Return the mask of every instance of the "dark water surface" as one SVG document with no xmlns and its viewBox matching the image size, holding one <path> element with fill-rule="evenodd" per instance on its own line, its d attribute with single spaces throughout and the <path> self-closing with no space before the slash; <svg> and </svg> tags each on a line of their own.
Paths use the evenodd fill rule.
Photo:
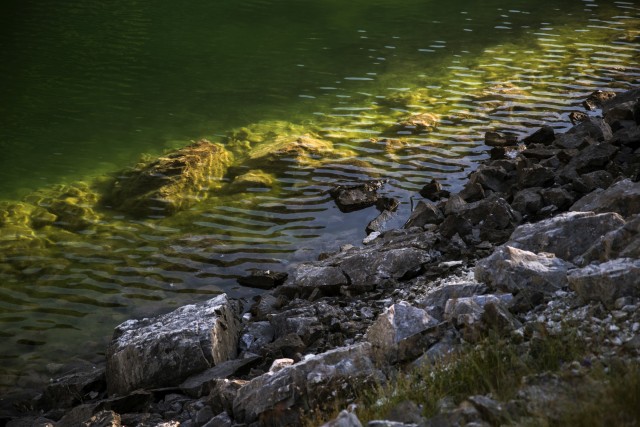
<svg viewBox="0 0 640 427">
<path fill-rule="evenodd" d="M 0 15 L 0 202 L 0 389 L 23 388 L 65 371 L 62 365 L 77 358 L 99 361 L 113 327 L 127 318 L 152 315 L 223 291 L 249 300 L 255 291 L 237 286 L 234 279 L 254 267 L 280 269 L 364 238 L 364 224 L 376 215 L 375 209 L 342 215 L 325 192 L 334 183 L 372 177 L 389 178 L 383 192 L 401 200 L 397 223 L 407 218 L 412 198 L 429 179 L 438 178 L 454 192 L 487 152 L 482 139 L 486 130 L 507 130 L 522 136 L 546 122 L 561 131 L 569 125 L 568 116 L 594 88 L 624 90 L 640 82 L 640 5 L 639 1 L 536 0 L 447 1 L 335 0 L 153 1 L 59 1 L 9 0 Z M 218 195 L 172 218 L 135 220 L 124 214 L 95 208 L 92 226 L 71 232 L 52 226 L 33 229 L 17 220 L 7 221 L 9 211 L 29 210 L 56 195 L 68 197 L 68 186 L 91 185 L 134 163 L 143 154 L 157 155 L 203 137 L 220 142 L 243 126 L 256 135 L 291 130 L 315 133 L 333 144 L 341 159 L 280 168 L 273 189 Z M 435 129 L 412 135 L 392 131 L 394 123 L 411 114 L 428 112 L 440 119 Z"/>
</svg>

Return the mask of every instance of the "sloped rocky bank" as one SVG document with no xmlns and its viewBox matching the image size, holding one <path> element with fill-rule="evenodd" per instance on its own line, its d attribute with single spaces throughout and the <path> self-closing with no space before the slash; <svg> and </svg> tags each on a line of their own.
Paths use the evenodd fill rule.
<svg viewBox="0 0 640 427">
<path fill-rule="evenodd" d="M 570 131 L 559 135 L 546 126 L 520 142 L 506 135 L 487 133 L 492 158 L 471 174 L 462 192 L 450 195 L 434 181 L 424 186 L 420 200 L 403 229 L 384 230 L 385 218 L 393 216 L 396 203 L 377 196 L 380 182 L 337 188 L 332 194 L 343 212 L 376 204 L 382 214 L 367 227 L 371 233 L 362 246 L 347 246 L 286 272 L 256 271 L 243 283 L 268 290 L 247 308 L 223 295 L 155 318 L 128 321 L 117 327 L 107 352 L 106 365 L 53 380 L 37 399 L 10 401 L 14 412 L 5 415 L 6 426 L 277 426 L 309 424 L 313 412 L 347 406 L 375 386 L 393 383 L 411 367 L 432 366 L 484 343 L 488 336 L 500 336 L 524 357 L 545 337 L 572 334 L 584 348 L 581 360 L 562 360 L 560 371 L 524 378 L 514 399 L 504 403 L 491 394 L 469 396 L 459 401 L 445 399 L 429 418 L 415 403 L 391 409 L 384 420 L 370 421 L 368 426 L 439 425 L 519 425 L 531 420 L 559 421 L 576 389 L 585 388 L 590 369 L 600 366 L 631 370 L 640 360 L 640 89 L 616 95 L 596 91 L 584 105 L 602 112 L 602 116 L 584 115 Z M 357 403 L 355 409 L 342 411 L 330 426 L 360 426 Z"/>
</svg>

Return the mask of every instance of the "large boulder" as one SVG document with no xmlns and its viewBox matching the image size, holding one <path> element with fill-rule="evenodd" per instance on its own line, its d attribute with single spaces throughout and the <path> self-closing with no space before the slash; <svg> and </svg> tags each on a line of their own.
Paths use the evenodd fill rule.
<svg viewBox="0 0 640 427">
<path fill-rule="evenodd" d="M 623 226 L 604 235 L 601 239 L 597 240 L 581 258 L 581 263 L 585 265 L 595 261 L 604 262 L 619 258 L 640 258 L 640 215 L 636 215 Z"/>
<path fill-rule="evenodd" d="M 623 297 L 640 297 L 640 259 L 621 258 L 600 264 L 592 264 L 581 269 L 572 271 L 568 277 L 570 287 L 585 301 L 597 300 L 601 302 L 610 309 L 614 308 L 616 299 Z"/>
<path fill-rule="evenodd" d="M 114 180 L 103 201 L 105 205 L 135 216 L 166 216 L 187 208 L 207 197 L 210 191 L 221 186 L 221 181 L 233 159 L 233 155 L 220 144 L 214 144 L 206 140 L 202 140 L 149 162 L 142 162 L 130 170 L 124 172 Z"/>
<path fill-rule="evenodd" d="M 87 185 L 83 183 L 76 183 L 72 185 L 58 185 L 38 190 L 25 197 L 25 201 L 45 209 L 49 215 L 44 215 L 36 211 L 31 216 L 31 221 L 33 225 L 52 225 L 74 232 L 83 230 L 99 222 L 100 216 L 93 210 L 98 201 L 98 195 Z"/>
<path fill-rule="evenodd" d="M 634 182 L 629 179 L 625 179 L 611 186 L 605 190 L 597 190 L 585 196 L 574 203 L 569 210 L 574 211 L 589 211 L 601 213 L 602 212 L 616 212 L 624 217 L 628 217 L 640 213 L 640 182 Z"/>
<path fill-rule="evenodd" d="M 126 321 L 116 328 L 107 352 L 106 378 L 109 393 L 122 395 L 139 388 L 155 388 L 178 385 L 188 377 L 236 356 L 240 326 L 236 306 L 223 294 L 202 303 L 184 306 L 172 312 L 157 317 Z"/>
<path fill-rule="evenodd" d="M 554 256 L 573 263 L 575 258 L 581 255 L 595 242 L 602 236 L 624 225 L 625 221 L 621 216 L 615 213 L 606 213 L 598 214 L 591 212 L 568 212 L 537 223 L 521 225 L 514 230 L 506 246 L 536 253 L 545 252 L 555 254 Z"/>
<path fill-rule="evenodd" d="M 247 164 L 254 164 L 266 168 L 274 166 L 279 162 L 294 162 L 295 164 L 304 166 L 312 164 L 314 160 L 334 154 L 334 145 L 329 141 L 323 140 L 309 134 L 301 135 L 278 135 L 273 138 L 268 139 L 252 148 L 248 155 Z"/>
<path fill-rule="evenodd" d="M 372 386 L 381 379 L 381 374 L 375 368 L 371 358 L 371 344 L 362 343 L 328 351 L 318 355 L 308 356 L 302 361 L 275 372 L 269 372 L 255 378 L 239 389 L 233 404 L 233 414 L 237 423 L 277 426 L 300 425 L 304 411 L 321 407 L 325 407 L 337 398 L 351 395 L 355 392 L 362 392 L 365 387 Z"/>
<path fill-rule="evenodd" d="M 523 290 L 550 293 L 567 286 L 567 272 L 573 265 L 550 254 L 537 254 L 504 245 L 496 249 L 492 255 L 477 262 L 475 270 L 475 277 L 478 281 L 487 283 L 491 288 L 510 293 L 517 293 Z"/>
</svg>

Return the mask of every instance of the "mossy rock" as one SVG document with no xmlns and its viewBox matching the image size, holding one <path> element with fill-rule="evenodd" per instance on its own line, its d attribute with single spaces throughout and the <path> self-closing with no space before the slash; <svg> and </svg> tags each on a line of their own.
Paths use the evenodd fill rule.
<svg viewBox="0 0 640 427">
<path fill-rule="evenodd" d="M 439 114 L 432 113 L 421 113 L 417 114 L 413 114 L 403 118 L 396 123 L 390 130 L 393 133 L 416 134 L 433 131 L 438 125 L 441 119 Z"/>
<path fill-rule="evenodd" d="M 86 184 L 79 182 L 72 185 L 58 185 L 41 189 L 26 196 L 24 200 L 41 209 L 34 210 L 30 216 L 33 227 L 38 228 L 51 225 L 70 231 L 81 231 L 100 221 L 100 216 L 93 210 L 98 201 L 98 195 Z"/>
<path fill-rule="evenodd" d="M 285 121 L 261 121 L 247 126 L 232 130 L 224 141 L 225 147 L 233 152 L 240 157 L 244 156 L 254 148 L 280 137 L 288 137 L 309 134 L 316 134 L 317 129 Z"/>
<path fill-rule="evenodd" d="M 380 105 L 396 109 L 403 109 L 407 110 L 412 107 L 428 105 L 437 102 L 437 99 L 429 94 L 429 89 L 423 88 L 409 90 L 393 93 L 383 98 L 379 98 L 376 102 Z"/>
<path fill-rule="evenodd" d="M 236 176 L 230 185 L 230 190 L 234 192 L 245 192 L 250 191 L 253 189 L 268 189 L 273 188 L 277 181 L 276 177 L 272 174 L 259 169 L 251 170 L 241 175 Z"/>
<path fill-rule="evenodd" d="M 164 217 L 185 209 L 208 197 L 209 193 L 222 187 L 221 180 L 234 159 L 234 155 L 219 144 L 214 144 L 206 140 L 202 140 L 151 161 L 143 162 L 132 169 L 121 174 L 112 184 L 103 200 L 104 205 L 137 217 L 149 216 L 154 217 Z"/>
</svg>

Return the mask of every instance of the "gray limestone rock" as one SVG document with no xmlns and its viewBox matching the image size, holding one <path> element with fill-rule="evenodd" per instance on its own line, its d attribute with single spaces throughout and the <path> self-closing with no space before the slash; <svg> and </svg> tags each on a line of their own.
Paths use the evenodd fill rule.
<svg viewBox="0 0 640 427">
<path fill-rule="evenodd" d="M 258 353 L 262 347 L 274 340 L 275 332 L 273 327 L 269 321 L 259 321 L 257 322 L 252 322 L 246 325 L 241 335 L 239 342 L 239 350 L 246 351 L 253 353 Z"/>
<path fill-rule="evenodd" d="M 413 306 L 403 301 L 389 307 L 379 316 L 367 332 L 367 340 L 372 344 L 376 358 L 381 360 L 402 361 L 416 357 L 426 350 L 419 345 L 421 338 L 421 333 L 431 329 L 438 324 L 437 320 L 429 315 L 425 310 Z"/>
<path fill-rule="evenodd" d="M 618 258 L 640 258 L 640 215 L 636 215 L 621 227 L 604 235 L 589 248 L 583 255 L 580 260 L 580 265 L 585 265 L 595 261 L 603 262 L 612 260 Z"/>
<path fill-rule="evenodd" d="M 419 227 L 423 227 L 427 224 L 440 224 L 444 219 L 444 215 L 435 203 L 419 201 L 403 228 Z"/>
<path fill-rule="evenodd" d="M 381 379 L 381 374 L 375 368 L 371 358 L 371 344 L 363 343 L 328 351 L 318 355 L 308 356 L 303 360 L 274 373 L 266 373 L 253 379 L 239 390 L 233 404 L 233 413 L 236 422 L 250 424 L 259 420 L 262 425 L 282 426 L 299 424 L 302 410 L 324 406 L 339 395 L 348 395 L 355 390 L 359 391 Z"/>
<path fill-rule="evenodd" d="M 107 363 L 106 374 L 109 394 L 123 394 L 139 388 L 154 388 L 177 385 L 188 377 L 236 356 L 240 325 L 236 308 L 228 299 L 227 295 L 223 294 L 202 303 L 184 306 L 170 313 L 153 318 L 126 321 L 116 328 L 107 352 Z"/>
<path fill-rule="evenodd" d="M 362 425 L 355 413 L 346 410 L 342 410 L 335 419 L 326 423 L 321 426 L 323 427 L 362 427 Z"/>
<path fill-rule="evenodd" d="M 600 264 L 592 264 L 581 269 L 572 271 L 568 276 L 569 286 L 585 301 L 595 300 L 601 302 L 611 309 L 614 308 L 616 299 L 627 296 L 634 297 L 640 297 L 640 259 L 621 258 Z"/>
<path fill-rule="evenodd" d="M 556 254 L 554 256 L 573 263 L 575 258 L 581 255 L 595 242 L 602 236 L 609 232 L 617 229 L 625 223 L 624 219 L 616 213 L 606 213 L 598 214 L 591 212 L 567 212 L 546 220 L 531 224 L 525 224 L 516 228 L 505 246 L 516 248 L 536 253 L 546 252 Z"/>
<path fill-rule="evenodd" d="M 448 300 L 455 298 L 471 297 L 472 296 L 485 294 L 488 290 L 487 286 L 481 283 L 472 282 L 447 284 L 430 291 L 423 299 L 419 301 L 418 306 L 424 308 L 432 317 L 442 320 L 445 306 Z"/>
<path fill-rule="evenodd" d="M 628 217 L 640 213 L 640 182 L 634 182 L 629 179 L 624 179 L 611 186 L 605 190 L 597 190 L 583 197 L 573 204 L 570 209 L 572 211 L 595 212 L 599 213 L 604 212 L 614 212 L 618 213 L 624 217 Z"/>
<path fill-rule="evenodd" d="M 294 271 L 285 284 L 277 289 L 275 293 L 291 296 L 298 294 L 303 296 L 307 296 L 317 289 L 324 295 L 338 295 L 340 287 L 348 284 L 348 280 L 340 268 L 324 264 L 314 265 L 316 264 L 300 264 Z"/>
<path fill-rule="evenodd" d="M 506 245 L 496 249 L 492 255 L 477 262 L 475 270 L 475 279 L 488 284 L 491 288 L 506 292 L 517 293 L 523 290 L 534 291 L 540 291 L 546 293 L 550 293 L 567 286 L 567 272 L 573 265 L 550 254 L 537 254 Z"/>
</svg>

